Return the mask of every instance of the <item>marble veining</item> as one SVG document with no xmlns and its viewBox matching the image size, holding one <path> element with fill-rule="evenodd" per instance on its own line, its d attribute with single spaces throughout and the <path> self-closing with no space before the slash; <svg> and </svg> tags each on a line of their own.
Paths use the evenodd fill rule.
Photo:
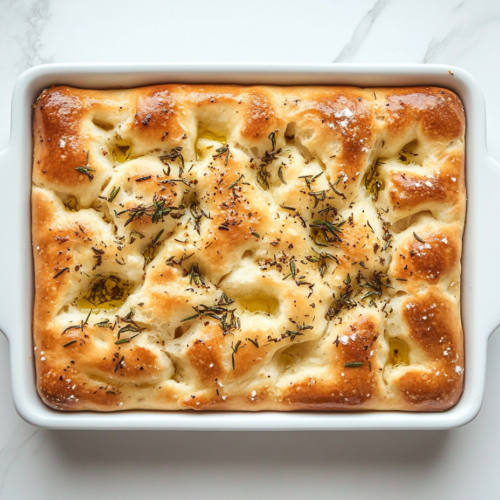
<svg viewBox="0 0 500 500">
<path fill-rule="evenodd" d="M 465 8 L 469 6 L 473 7 L 473 2 L 467 2 L 463 0 L 455 7 L 450 10 L 450 15 L 453 21 L 451 29 L 443 36 L 435 36 L 431 39 L 421 63 L 431 63 L 439 61 L 442 55 L 447 53 L 451 49 L 459 49 L 468 52 L 473 51 L 477 41 L 484 33 L 488 27 L 500 24 L 500 11 L 498 3 L 492 2 L 497 7 L 490 10 L 486 16 L 483 9 Z"/>
<path fill-rule="evenodd" d="M 50 0 L 35 0 L 29 6 L 26 12 L 25 20 L 26 28 L 26 33 L 22 43 L 23 53 L 25 57 L 25 63 L 26 69 L 35 65 L 53 62 L 53 56 L 41 56 L 41 50 L 43 46 L 42 36 L 45 25 L 50 18 Z"/>
<path fill-rule="evenodd" d="M 372 8 L 363 16 L 355 29 L 349 42 L 344 47 L 339 54 L 332 62 L 337 63 L 352 62 L 352 59 L 355 54 L 364 41 L 367 35 L 374 25 L 380 14 L 390 1 L 391 0 L 377 0 Z"/>
</svg>

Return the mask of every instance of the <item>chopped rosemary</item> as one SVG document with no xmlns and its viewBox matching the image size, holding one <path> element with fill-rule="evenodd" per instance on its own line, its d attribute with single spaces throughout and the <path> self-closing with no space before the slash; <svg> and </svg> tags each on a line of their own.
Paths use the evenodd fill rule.
<svg viewBox="0 0 500 500">
<path fill-rule="evenodd" d="M 289 318 L 289 321 L 296 325 L 299 331 L 313 329 L 313 326 L 311 325 L 305 325 L 305 323 L 301 325 L 296 321 L 291 318 Z"/>
<path fill-rule="evenodd" d="M 235 346 L 231 345 L 232 351 L 233 351 L 232 356 L 232 365 L 233 371 L 235 368 L 235 362 L 234 353 L 235 355 L 238 351 L 239 347 L 241 343 L 241 340 L 238 340 Z"/>
<path fill-rule="evenodd" d="M 185 164 L 184 159 L 181 153 L 182 147 L 176 147 L 171 150 L 169 154 L 165 152 L 159 155 L 158 157 L 163 163 L 169 167 L 169 161 L 173 161 L 178 158 L 180 160 L 179 173 L 179 177 L 181 177 L 184 171 Z M 170 167 L 169 170 L 170 173 Z"/>
<path fill-rule="evenodd" d="M 339 315 L 342 310 L 348 310 L 356 307 L 357 303 L 353 297 L 354 290 L 352 288 L 350 275 L 348 274 L 340 293 L 340 297 L 337 299 L 334 293 L 333 297 L 333 301 L 325 317 L 327 320 L 331 320 Z"/>
<path fill-rule="evenodd" d="M 201 221 L 201 220 L 203 216 L 207 218 L 207 219 L 211 219 L 211 217 L 209 213 L 208 215 L 200 208 L 200 204 L 198 202 L 194 202 L 190 204 L 189 208 L 191 215 L 192 216 L 194 220 L 194 225 L 196 230 L 200 235 Z"/>
<path fill-rule="evenodd" d="M 129 243 L 132 244 L 135 240 L 136 239 L 135 236 L 137 236 L 141 239 L 143 239 L 145 236 L 142 234 L 134 230 L 132 230 L 130 234 L 130 238 Z"/>
<path fill-rule="evenodd" d="M 257 340 L 256 339 L 254 340 L 250 338 L 245 339 L 247 340 L 253 344 L 256 348 L 259 348 L 259 345 Z"/>
<path fill-rule="evenodd" d="M 347 362 L 343 364 L 345 365 L 343 366 L 352 368 L 356 367 L 361 367 L 363 366 L 363 362 Z"/>
<path fill-rule="evenodd" d="M 186 255 L 184 252 L 180 259 L 176 260 L 174 256 L 169 257 L 166 262 L 166 265 L 169 266 L 178 265 L 180 266 L 184 260 L 186 260 L 193 256 L 195 254 Z"/>
<path fill-rule="evenodd" d="M 314 197 L 315 201 L 314 209 L 315 208 L 316 208 L 318 204 L 326 199 L 326 195 L 329 190 L 321 190 L 323 191 L 311 192 L 306 193 L 310 196 Z"/>
<path fill-rule="evenodd" d="M 53 279 L 55 279 L 65 272 L 65 271 L 69 271 L 70 269 L 69 267 L 65 267 L 61 269 L 56 273 L 57 274 L 53 276 Z"/>
<path fill-rule="evenodd" d="M 335 193 L 340 196 L 344 199 L 346 199 L 345 195 L 342 193 L 336 190 L 335 188 L 339 183 L 345 176 L 342 173 L 338 178 L 334 184 L 331 184 L 330 182 L 330 189 Z"/>
<path fill-rule="evenodd" d="M 258 238 L 260 238 L 260 235 L 254 230 L 252 229 L 254 228 L 250 228 L 250 231 L 252 235 Z"/>
<path fill-rule="evenodd" d="M 81 325 L 73 325 L 68 327 L 63 330 L 62 335 L 63 335 L 68 331 L 72 329 L 81 329 Z"/>
<path fill-rule="evenodd" d="M 266 151 L 264 155 L 261 159 L 261 163 L 259 166 L 259 170 L 257 174 L 257 182 L 263 190 L 269 190 L 269 179 L 271 175 L 267 170 L 267 166 L 275 160 L 282 152 L 281 148 L 276 151 L 276 133 L 279 130 L 270 133 L 267 138 L 271 140 L 272 148 L 271 152 Z"/>
<path fill-rule="evenodd" d="M 421 238 L 414 232 L 413 231 L 413 235 L 415 238 L 416 239 L 420 242 L 425 244 L 426 242 Z"/>
<path fill-rule="evenodd" d="M 132 336 L 131 337 L 120 339 L 116 341 L 115 340 L 115 345 L 123 344 L 124 343 L 128 343 L 138 335 L 138 334 Z"/>
<path fill-rule="evenodd" d="M 291 272 L 282 279 L 285 280 L 289 277 L 292 276 L 292 278 L 295 278 L 296 272 L 296 268 L 295 259 L 292 255 L 292 257 L 290 260 L 289 267 Z"/>
<path fill-rule="evenodd" d="M 117 213 L 118 218 L 121 214 L 128 213 L 130 218 L 126 221 L 125 226 L 126 226 L 135 220 L 143 217 L 147 217 L 151 219 L 153 224 L 158 223 L 164 217 L 170 215 L 174 211 L 178 211 L 183 210 L 179 207 L 166 206 L 167 201 L 163 198 L 158 198 L 156 194 L 154 194 L 153 201 L 150 206 L 146 206 L 143 204 L 133 208 L 127 209 L 121 212 Z"/>
<path fill-rule="evenodd" d="M 328 259 L 333 260 L 338 263 L 337 257 L 330 254 L 326 252 L 320 251 L 322 252 L 317 252 L 313 247 L 312 250 L 318 255 L 314 256 L 306 256 L 306 260 L 310 262 L 319 264 L 319 268 L 320 276 L 323 277 L 327 269 L 327 264 L 326 260 Z"/>
<path fill-rule="evenodd" d="M 108 327 L 110 323 L 110 320 L 106 318 L 106 319 L 94 325 L 95 326 L 103 328 L 104 327 Z"/>
<path fill-rule="evenodd" d="M 71 341 L 70 341 L 64 344 L 63 347 L 65 348 L 77 342 L 77 340 L 73 340 Z"/>
<path fill-rule="evenodd" d="M 221 157 L 222 155 L 226 154 L 225 162 L 225 166 L 227 166 L 230 155 L 230 149 L 228 144 L 225 145 L 221 147 L 216 150 L 217 155 L 213 155 L 213 158 Z"/>
<path fill-rule="evenodd" d="M 94 179 L 94 175 L 90 172 L 95 172 L 96 170 L 89 167 L 88 166 L 89 157 L 89 153 L 87 150 L 87 156 L 85 165 L 76 167 L 75 170 L 79 172 L 80 173 L 82 173 L 88 177 L 89 181 L 91 181 Z"/>
<path fill-rule="evenodd" d="M 118 369 L 123 368 L 125 358 L 123 355 L 120 360 L 119 360 L 115 366 L 114 371 L 115 372 L 119 371 L 118 370 Z"/>
<path fill-rule="evenodd" d="M 96 170 L 89 167 L 81 166 L 80 167 L 76 167 L 75 170 L 88 176 L 89 180 L 92 181 L 94 177 L 92 173 L 91 175 L 91 172 L 95 172 Z"/>
<path fill-rule="evenodd" d="M 308 225 L 312 228 L 317 228 L 322 232 L 326 242 L 330 243 L 333 242 L 343 242 L 339 235 L 343 232 L 342 226 L 345 222 L 344 220 L 337 223 L 330 222 L 326 220 L 313 220 L 313 223 Z"/>
<path fill-rule="evenodd" d="M 283 165 L 279 167 L 278 171 L 278 175 L 283 184 L 287 184 L 283 176 L 283 171 L 282 173 Z"/>
<path fill-rule="evenodd" d="M 111 192 L 109 197 L 108 198 L 108 202 L 112 202 L 116 197 L 118 193 L 120 190 L 120 186 L 116 187 L 113 187 L 112 191 Z"/>
<path fill-rule="evenodd" d="M 161 229 L 153 241 L 153 245 L 157 245 L 156 244 L 163 233 L 164 231 L 164 229 Z"/>
<path fill-rule="evenodd" d="M 198 286 L 205 286 L 205 279 L 202 273 L 200 272 L 197 264 L 193 264 L 190 270 L 188 275 L 190 284 L 194 283 Z"/>
<path fill-rule="evenodd" d="M 294 341 L 296 336 L 301 336 L 305 335 L 303 333 L 299 331 L 287 330 L 283 335 L 282 333 L 282 338 L 286 338 L 288 337 L 292 340 L 290 341 Z"/>
<path fill-rule="evenodd" d="M 258 172 L 257 173 L 257 182 L 260 187 L 264 190 L 269 190 L 269 183 L 268 179 L 270 178 L 271 174 L 267 171 L 266 166 L 267 165 L 261 165 Z"/>
<path fill-rule="evenodd" d="M 311 190 L 312 188 L 312 184 L 316 179 L 322 175 L 323 175 L 324 172 L 323 171 L 319 173 L 313 176 L 314 175 L 309 175 L 299 176 L 299 178 L 301 178 L 305 179 L 308 189 Z"/>
<path fill-rule="evenodd" d="M 229 185 L 228 190 L 235 187 L 238 183 L 244 176 L 242 173 L 239 178 L 235 181 Z"/>
<path fill-rule="evenodd" d="M 104 254 L 104 250 L 100 249 L 96 249 L 95 247 L 91 247 L 92 250 L 94 254 L 94 259 L 96 259 L 96 262 L 92 270 L 94 270 L 102 264 L 102 255 Z"/>
<path fill-rule="evenodd" d="M 127 319 L 129 315 L 126 315 L 128 316 L 124 318 L 120 318 L 121 321 L 124 321 L 128 323 L 125 327 L 120 328 L 118 331 L 118 340 L 120 340 L 121 334 L 128 332 L 131 332 L 139 334 L 147 328 L 141 327 L 131 319 Z"/>
<path fill-rule="evenodd" d="M 377 271 L 373 271 L 373 279 L 366 278 L 359 272 L 356 278 L 360 287 L 370 289 L 361 299 L 362 300 L 371 297 L 382 297 L 383 287 L 389 288 L 393 288 L 390 284 L 389 278 L 386 274 Z"/>
<path fill-rule="evenodd" d="M 221 297 L 217 303 L 218 306 L 224 306 L 229 305 L 235 302 L 234 299 L 229 298 L 225 293 L 222 293 Z"/>
<path fill-rule="evenodd" d="M 220 325 L 224 336 L 234 330 L 240 328 L 240 320 L 235 314 L 235 309 L 229 309 L 222 305 L 218 305 L 216 301 L 216 306 L 207 306 L 203 304 L 193 307 L 196 313 L 195 315 L 182 319 L 181 323 L 193 319 L 207 317 L 212 318 L 220 322 Z"/>
<path fill-rule="evenodd" d="M 84 322 L 82 323 L 81 328 L 83 331 L 83 327 L 88 324 L 88 321 L 92 312 L 92 309 L 90 309 L 86 318 Z"/>
</svg>

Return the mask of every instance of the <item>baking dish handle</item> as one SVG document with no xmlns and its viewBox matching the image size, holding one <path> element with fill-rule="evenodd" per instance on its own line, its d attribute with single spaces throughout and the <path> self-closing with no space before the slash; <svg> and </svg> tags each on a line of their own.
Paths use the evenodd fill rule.
<svg viewBox="0 0 500 500">
<path fill-rule="evenodd" d="M 468 228 L 466 223 L 466 231 L 472 231 L 472 240 L 479 242 L 478 244 L 473 243 L 471 250 L 466 257 L 467 261 L 467 270 L 462 270 L 472 274 L 466 277 L 473 291 L 470 299 L 483 303 L 475 310 L 481 310 L 484 314 L 480 321 L 484 321 L 482 329 L 488 337 L 500 326 L 500 296 L 495 293 L 483 293 L 491 284 L 492 279 L 500 278 L 500 230 L 495 227 L 500 211 L 500 197 L 499 193 L 500 181 L 500 164 L 487 154 L 486 159 L 478 185 L 468 186 L 469 196 L 475 195 L 476 201 L 472 207 L 469 203 L 467 211 L 467 220 L 474 222 L 475 227 Z M 472 213 L 473 210 L 478 212 Z"/>
<path fill-rule="evenodd" d="M 7 339 L 9 339 L 7 332 L 9 328 L 8 326 L 9 310 L 8 312 L 10 301 L 9 302 L 8 272 L 6 265 L 7 259 L 0 259 L 0 332 L 4 334 Z M 8 222 L 9 218 L 9 214 L 5 207 L 0 212 L 0 227 L 2 227 L 2 231 L 7 231 L 2 234 L 9 234 Z M 0 172 L 5 172 L 7 168 L 9 160 L 9 150 L 8 148 L 0 152 Z M 6 240 L 2 239 L 3 246 L 6 244 Z"/>
</svg>

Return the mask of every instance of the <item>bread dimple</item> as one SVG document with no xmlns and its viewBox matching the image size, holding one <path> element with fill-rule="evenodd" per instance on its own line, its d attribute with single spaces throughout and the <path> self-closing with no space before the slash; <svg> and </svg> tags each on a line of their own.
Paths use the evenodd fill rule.
<svg viewBox="0 0 500 500">
<path fill-rule="evenodd" d="M 132 409 L 179 410 L 307 410 L 330 411 L 380 410 L 443 411 L 456 404 L 462 391 L 464 358 L 460 310 L 461 241 L 465 214 L 464 150 L 465 115 L 459 98 L 449 90 L 431 87 L 402 88 L 292 87 L 170 84 L 126 90 L 97 91 L 55 86 L 44 91 L 34 105 L 33 130 L 34 143 L 32 224 L 35 271 L 34 341 L 38 391 L 44 402 L 55 409 L 109 411 Z"/>
</svg>

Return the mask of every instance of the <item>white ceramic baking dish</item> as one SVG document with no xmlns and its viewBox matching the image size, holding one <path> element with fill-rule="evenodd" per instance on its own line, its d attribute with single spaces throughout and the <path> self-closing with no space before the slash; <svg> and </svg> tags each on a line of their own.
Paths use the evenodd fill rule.
<svg viewBox="0 0 500 500">
<path fill-rule="evenodd" d="M 3 183 L 0 216 L 2 243 L 0 250 L 0 328 L 9 340 L 14 401 L 19 414 L 31 424 L 48 428 L 82 429 L 319 430 L 388 429 L 449 429 L 465 424 L 476 416 L 482 404 L 488 337 L 500 323 L 500 301 L 493 285 L 500 272 L 500 233 L 496 228 L 496 214 L 500 213 L 500 166 L 488 156 L 486 149 L 485 106 L 481 89 L 471 75 L 459 68 L 437 65 L 246 64 L 58 64 L 35 67 L 20 75 L 14 90 L 12 108 L 12 134 L 8 148 L 0 154 L 0 170 Z M 299 85 L 322 84 L 343 84 L 361 86 L 442 86 L 457 92 L 464 104 L 467 118 L 466 149 L 467 218 L 463 245 L 462 318 L 465 335 L 465 388 L 459 403 L 449 411 L 438 413 L 373 412 L 344 413 L 278 412 L 245 413 L 241 412 L 154 412 L 134 411 L 110 413 L 83 412 L 65 413 L 53 410 L 43 404 L 36 391 L 32 339 L 33 271 L 31 240 L 30 202 L 32 155 L 31 112 L 33 103 L 43 89 L 54 84 L 64 84 L 85 88 L 131 87 L 170 82 L 185 83 L 221 83 Z"/>
</svg>

